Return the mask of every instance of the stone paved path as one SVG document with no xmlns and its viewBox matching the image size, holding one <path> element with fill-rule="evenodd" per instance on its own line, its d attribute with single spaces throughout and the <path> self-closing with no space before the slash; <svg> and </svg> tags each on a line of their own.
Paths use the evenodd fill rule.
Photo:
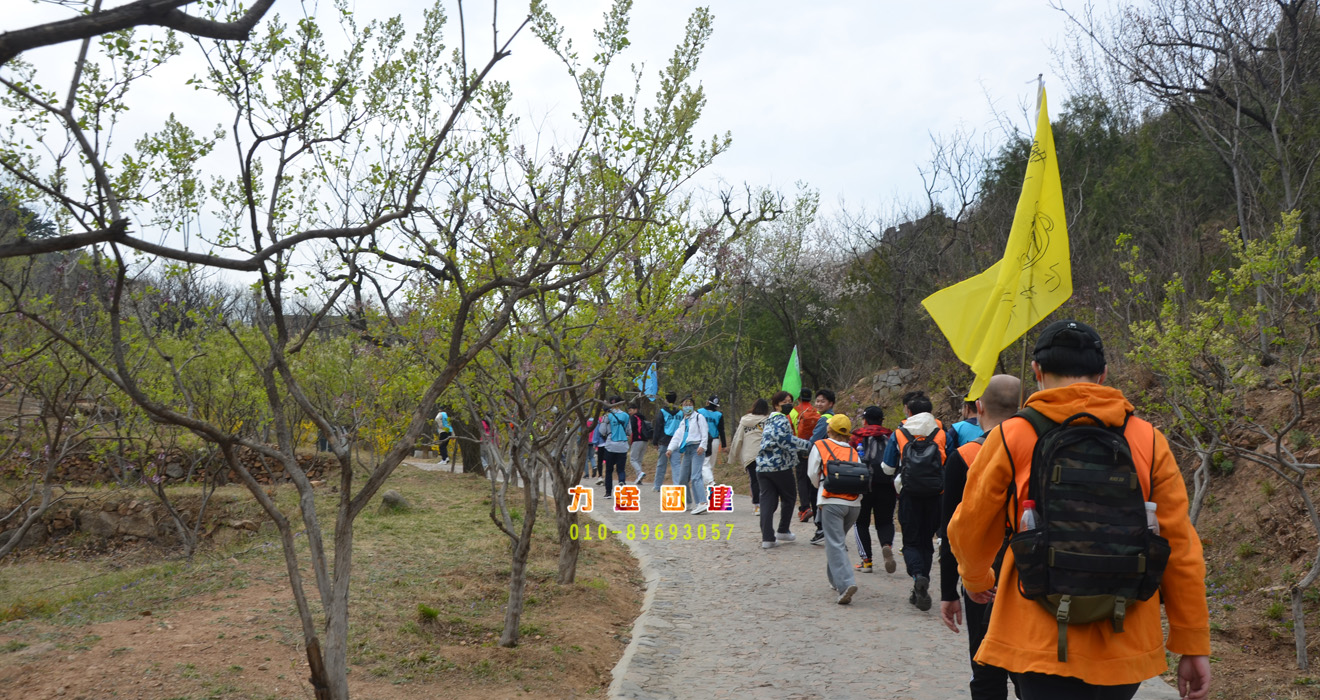
<svg viewBox="0 0 1320 700">
<path fill-rule="evenodd" d="M 625 541 L 639 560 L 648 585 L 645 600 L 625 654 L 615 668 L 609 697 L 649 700 L 697 698 L 751 700 L 847 700 L 851 699 L 940 700 L 969 697 L 965 631 L 955 636 L 938 619 L 938 604 L 923 614 L 907 602 L 910 586 L 900 559 L 897 573 L 857 574 L 859 590 L 851 605 L 840 606 L 826 580 L 824 548 L 806 542 L 815 528 L 808 523 L 793 523 L 799 541 L 762 551 L 758 523 L 747 496 L 735 496 L 735 512 L 694 516 L 660 513 L 659 496 L 648 484 L 642 486 L 641 514 L 614 513 L 602 487 L 595 487 L 594 518 L 625 535 L 609 535 Z M 691 539 L 641 540 L 640 525 L 678 524 L 680 539 L 691 524 Z M 1143 685 L 1139 700 L 1166 700 L 1179 695 L 1156 678 Z M 721 525 L 722 538 L 698 540 L 697 524 Z M 634 540 L 626 539 L 626 525 L 634 525 Z M 732 539 L 722 536 L 727 524 L 732 524 Z M 932 583 L 932 593 L 938 601 L 938 581 Z"/>
</svg>

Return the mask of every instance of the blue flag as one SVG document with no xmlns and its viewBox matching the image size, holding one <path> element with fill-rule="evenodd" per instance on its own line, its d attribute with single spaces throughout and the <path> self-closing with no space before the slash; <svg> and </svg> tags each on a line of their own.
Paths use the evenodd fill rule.
<svg viewBox="0 0 1320 700">
<path fill-rule="evenodd" d="M 656 400 L 658 395 L 658 378 L 656 364 L 653 362 L 646 371 L 635 380 L 638 390 L 645 394 L 649 400 Z"/>
</svg>

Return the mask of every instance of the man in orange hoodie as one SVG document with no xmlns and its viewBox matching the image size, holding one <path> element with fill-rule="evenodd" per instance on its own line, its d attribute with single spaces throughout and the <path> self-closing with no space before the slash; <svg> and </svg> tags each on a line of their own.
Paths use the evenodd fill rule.
<svg viewBox="0 0 1320 700">
<path fill-rule="evenodd" d="M 1032 365 L 1039 388 L 1026 405 L 1056 423 L 1085 411 L 1112 428 L 1123 426 L 1145 499 L 1156 504 L 1159 532 L 1168 541 L 1171 552 L 1157 597 L 1128 603 L 1121 633 L 1108 620 L 1067 626 L 1067 661 L 1059 661 L 1060 626 L 1044 606 L 1021 595 L 1013 550 L 1005 552 L 998 589 L 992 567 L 1003 540 L 1005 522 L 1018 523 L 1022 516 L 1022 502 L 1033 498 L 1027 491 L 1037 434 L 1026 418 L 1012 417 L 990 433 L 970 469 L 963 501 L 948 526 L 950 544 L 969 597 L 981 604 L 994 600 L 989 628 L 974 660 L 1012 672 L 1024 699 L 1085 698 L 1100 700 L 1131 700 L 1142 681 L 1166 671 L 1165 649 L 1182 657 L 1178 665 L 1179 693 L 1187 700 L 1205 700 L 1210 687 L 1208 610 L 1205 594 L 1205 565 L 1200 541 L 1189 519 L 1186 485 L 1164 436 L 1143 419 L 1128 416 L 1135 410 L 1119 391 L 1102 385 L 1107 373 L 1101 339 L 1093 328 L 1072 320 L 1048 325 L 1036 343 Z M 1160 601 L 1164 606 L 1170 628 L 1166 642 L 1161 625 Z"/>
</svg>

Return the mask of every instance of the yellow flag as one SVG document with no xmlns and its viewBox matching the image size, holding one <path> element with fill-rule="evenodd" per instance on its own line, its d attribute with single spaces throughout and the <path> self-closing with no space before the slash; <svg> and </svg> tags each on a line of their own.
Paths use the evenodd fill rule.
<svg viewBox="0 0 1320 700">
<path fill-rule="evenodd" d="M 1003 259 L 976 276 L 936 292 L 922 301 L 961 361 L 969 365 L 976 376 L 966 400 L 978 399 L 994 372 L 999 353 L 1072 296 L 1072 285 L 1069 250 L 1061 184 L 1043 86 L 1037 124 L 1023 185 Z"/>
</svg>

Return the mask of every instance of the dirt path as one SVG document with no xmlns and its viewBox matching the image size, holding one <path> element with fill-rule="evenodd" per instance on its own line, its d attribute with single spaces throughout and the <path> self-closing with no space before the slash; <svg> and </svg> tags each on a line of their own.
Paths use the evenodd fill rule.
<svg viewBox="0 0 1320 700">
<path fill-rule="evenodd" d="M 923 614 L 906 602 L 911 582 L 901 572 L 857 575 L 859 590 L 851 605 L 840 607 L 825 578 L 825 549 L 808 543 L 813 526 L 794 522 L 797 542 L 762 551 L 758 523 L 747 496 L 735 496 L 735 512 L 694 516 L 660 513 L 658 496 L 648 483 L 641 488 L 641 514 L 615 513 L 597 486 L 594 516 L 630 545 L 647 578 L 647 594 L 630 643 L 615 670 L 609 697 L 655 700 L 689 697 L 786 700 L 870 698 L 929 700 L 968 697 L 966 637 L 949 632 L 938 619 L 938 606 Z M 676 524 L 681 534 L 691 524 L 692 539 L 641 540 L 639 527 Z M 1178 694 L 1157 678 L 1147 682 L 1137 697 L 1141 700 L 1177 699 Z M 697 525 L 733 525 L 732 538 L 697 540 Z M 625 537 L 628 525 L 634 525 L 634 540 Z"/>
</svg>

